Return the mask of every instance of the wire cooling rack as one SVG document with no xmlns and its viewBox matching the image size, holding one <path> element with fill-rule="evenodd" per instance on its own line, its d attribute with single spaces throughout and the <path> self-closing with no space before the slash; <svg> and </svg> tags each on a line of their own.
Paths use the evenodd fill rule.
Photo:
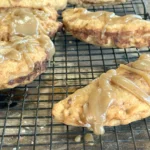
<svg viewBox="0 0 150 150">
<path fill-rule="evenodd" d="M 74 150 L 131 150 L 135 149 L 140 150 L 150 150 L 150 118 L 135 122 L 126 126 L 106 127 L 106 133 L 102 136 L 93 135 L 94 140 L 87 142 L 84 137 L 88 133 L 93 133 L 84 128 L 68 126 L 57 122 L 52 118 L 51 109 L 52 111 L 53 104 L 64 98 L 69 94 L 73 93 L 77 89 L 86 85 L 93 79 L 97 77 L 102 73 L 112 68 L 116 68 L 121 63 L 126 63 L 134 60 L 142 53 L 149 53 L 150 49 L 148 48 L 141 49 L 131 48 L 130 49 L 104 48 L 97 47 L 87 44 L 76 39 L 67 33 L 57 33 L 57 34 L 53 41 L 56 47 L 56 53 L 52 62 L 47 64 L 48 70 L 38 78 L 31 84 L 6 91 L 0 91 L 0 149 L 7 150 Z M 115 5 L 117 6 L 102 7 L 96 8 L 91 6 L 90 10 L 103 10 L 112 11 L 119 15 L 132 14 L 136 14 L 139 7 L 140 9 L 140 14 L 145 20 L 148 16 L 144 4 L 142 0 L 136 0 L 134 1 L 129 1 L 125 4 Z M 82 139 L 75 143 L 75 137 L 80 135 Z"/>
</svg>

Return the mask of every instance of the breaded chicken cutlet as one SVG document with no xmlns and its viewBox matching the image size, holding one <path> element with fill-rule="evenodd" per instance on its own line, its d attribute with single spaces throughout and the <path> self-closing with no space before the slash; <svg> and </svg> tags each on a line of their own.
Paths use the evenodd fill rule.
<svg viewBox="0 0 150 150">
<path fill-rule="evenodd" d="M 63 21 L 65 29 L 69 32 L 75 37 L 81 40 L 91 44 L 103 47 L 111 47 L 115 48 L 116 47 L 121 48 L 138 47 L 136 48 L 146 47 L 150 46 L 150 21 L 143 20 L 140 16 L 136 15 L 134 15 L 118 16 L 114 14 L 116 13 L 103 11 L 91 12 L 83 8 L 76 8 L 72 9 L 68 9 L 63 12 Z"/>
</svg>

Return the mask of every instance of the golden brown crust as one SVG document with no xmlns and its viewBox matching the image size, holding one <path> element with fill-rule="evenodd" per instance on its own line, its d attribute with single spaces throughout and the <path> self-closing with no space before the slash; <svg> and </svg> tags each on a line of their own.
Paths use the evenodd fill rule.
<svg viewBox="0 0 150 150">
<path fill-rule="evenodd" d="M 114 91 L 113 91 L 116 96 L 115 99 L 109 108 L 108 108 L 106 116 L 106 121 L 104 122 L 104 126 L 112 126 L 123 125 L 128 124 L 134 121 L 140 120 L 149 116 L 150 116 L 150 105 L 149 105 L 145 102 L 139 99 L 133 94 L 132 94 L 126 90 L 116 85 L 113 85 Z M 84 104 L 88 102 L 89 96 L 92 90 L 99 86 L 99 78 L 98 78 L 85 87 L 78 90 L 73 94 L 69 96 L 65 99 L 61 101 L 54 105 L 52 112 L 55 118 L 55 119 L 68 125 L 79 126 L 87 127 L 86 126 L 87 122 L 85 121 L 83 108 Z M 140 89 L 144 91 L 149 95 L 150 91 L 150 88 L 148 84 L 144 78 L 143 80 L 143 77 L 132 72 L 130 72 L 120 67 L 117 70 L 117 74 L 127 78 L 128 79 L 132 80 Z"/>
<path fill-rule="evenodd" d="M 96 6 L 107 5 L 112 5 L 117 4 L 124 3 L 127 1 L 125 0 L 69 0 L 67 1 L 71 4 L 75 4 L 76 5 L 88 7 L 92 5 Z"/>
<path fill-rule="evenodd" d="M 24 15 L 28 16 L 29 15 L 33 16 L 37 19 L 38 25 L 37 30 L 37 34 L 47 34 L 51 36 L 51 37 L 55 35 L 56 32 L 60 29 L 62 25 L 61 23 L 56 21 L 58 16 L 57 12 L 54 8 L 50 7 L 46 6 L 48 7 L 44 7 L 41 9 L 23 8 L 10 8 L 0 9 L 0 13 L 6 15 L 2 15 L 2 17 L 0 23 L 0 40 L 5 41 L 9 39 L 9 36 L 13 36 L 15 33 L 12 32 L 14 27 L 12 24 L 14 21 L 15 23 L 16 14 L 18 15 L 17 17 L 23 16 Z M 29 14 L 24 14 L 27 12 Z M 32 23 L 31 26 L 30 24 L 31 28 L 32 28 Z M 23 21 L 23 17 L 22 17 L 22 21 Z M 27 28 L 29 28 L 28 26 Z"/>
<path fill-rule="evenodd" d="M 24 7 L 37 8 L 41 8 L 45 6 L 49 5 L 56 8 L 57 10 L 62 9 L 64 9 L 66 7 L 67 1 L 68 0 L 60 0 L 62 1 L 56 0 L 1 0 L 0 3 L 0 8 L 9 7 Z"/>
<path fill-rule="evenodd" d="M 141 19 L 140 16 L 135 15 L 131 15 L 122 17 L 117 16 L 113 13 L 107 12 L 96 12 L 91 14 L 94 16 L 88 17 L 89 13 L 86 9 L 80 8 L 76 8 L 74 9 L 69 9 L 63 12 L 63 22 L 66 30 L 70 32 L 72 35 L 81 40 L 94 45 L 105 47 L 117 47 L 121 48 L 136 47 L 138 48 L 150 46 L 150 22 Z M 103 17 L 98 16 L 98 13 L 103 13 Z M 114 18 L 115 18 L 113 22 L 109 22 Z"/>
</svg>

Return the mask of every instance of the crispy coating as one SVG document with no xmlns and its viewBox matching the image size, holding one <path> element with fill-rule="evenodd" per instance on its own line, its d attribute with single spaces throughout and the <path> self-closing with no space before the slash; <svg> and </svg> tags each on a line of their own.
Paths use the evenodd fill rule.
<svg viewBox="0 0 150 150">
<path fill-rule="evenodd" d="M 9 7 L 24 7 L 37 8 L 41 8 L 45 6 L 49 5 L 57 9 L 57 10 L 62 9 L 64 9 L 66 7 L 67 1 L 68 0 L 1 0 L 0 3 L 0 8 Z"/>
<path fill-rule="evenodd" d="M 106 114 L 106 120 L 103 125 L 106 126 L 112 126 L 123 125 L 128 124 L 134 121 L 140 120 L 149 116 L 150 116 L 150 105 L 147 104 L 146 101 L 143 101 L 136 97 L 135 95 L 128 91 L 112 83 L 113 87 L 113 93 L 115 94 L 115 98 L 109 107 Z M 96 88 L 100 88 L 99 85 L 99 78 L 97 78 L 88 85 L 78 90 L 74 93 L 63 100 L 54 105 L 52 112 L 55 119 L 68 125 L 78 126 L 82 126 L 85 127 L 87 123 L 85 118 L 83 109 L 84 104 L 88 102 L 91 91 Z M 141 76 L 126 70 L 120 67 L 115 71 L 117 71 L 117 75 L 120 75 L 132 81 L 142 90 L 149 95 L 150 91 L 150 88 L 148 84 L 145 79 Z"/>
<path fill-rule="evenodd" d="M 142 19 L 140 16 L 136 15 L 131 15 L 121 16 L 123 17 L 118 16 L 113 13 L 104 11 L 92 12 L 90 12 L 83 8 L 76 8 L 74 9 L 67 9 L 67 10 L 63 12 L 63 21 L 66 31 L 70 32 L 72 35 L 81 40 L 94 45 L 105 47 L 116 47 L 123 48 L 136 47 L 138 48 L 150 46 L 150 22 Z"/>
</svg>

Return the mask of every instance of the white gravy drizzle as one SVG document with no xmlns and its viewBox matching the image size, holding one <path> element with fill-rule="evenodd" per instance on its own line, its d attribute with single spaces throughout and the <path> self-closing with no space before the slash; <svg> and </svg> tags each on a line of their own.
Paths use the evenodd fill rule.
<svg viewBox="0 0 150 150">
<path fill-rule="evenodd" d="M 106 121 L 106 116 L 108 108 L 110 107 L 116 97 L 115 98 L 115 93 L 113 89 L 114 84 L 120 87 L 134 95 L 140 100 L 146 102 L 149 106 L 150 104 L 150 97 L 146 92 L 141 89 L 132 81 L 124 76 L 118 75 L 116 70 L 111 70 L 106 73 L 102 74 L 99 79 L 99 86 L 95 86 L 91 92 L 89 96 L 88 101 L 83 107 L 84 114 L 86 122 L 93 130 L 94 133 L 98 135 L 100 134 L 104 134 L 104 130 L 103 126 L 105 121 Z M 138 75 L 143 77 L 149 85 L 150 87 L 150 77 L 149 73 L 143 71 L 149 71 L 149 68 L 145 68 L 149 66 L 146 64 L 147 60 L 149 64 L 150 56 L 150 55 L 144 54 L 145 55 L 141 55 L 139 59 L 131 64 L 132 67 L 131 67 L 124 65 L 120 65 L 120 67 L 127 70 L 128 71 L 138 74 Z"/>
</svg>

